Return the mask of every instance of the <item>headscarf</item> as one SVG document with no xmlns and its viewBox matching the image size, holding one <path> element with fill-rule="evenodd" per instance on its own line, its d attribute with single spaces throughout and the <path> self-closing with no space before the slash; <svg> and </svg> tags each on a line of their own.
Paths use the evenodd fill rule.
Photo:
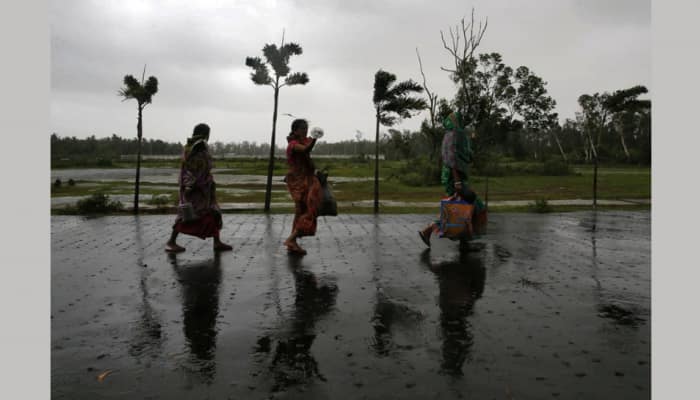
<svg viewBox="0 0 700 400">
<path fill-rule="evenodd" d="M 443 123 L 443 127 L 447 130 L 453 130 L 459 133 L 465 129 L 462 125 L 462 117 L 460 111 L 450 113 L 444 120 Z"/>
</svg>

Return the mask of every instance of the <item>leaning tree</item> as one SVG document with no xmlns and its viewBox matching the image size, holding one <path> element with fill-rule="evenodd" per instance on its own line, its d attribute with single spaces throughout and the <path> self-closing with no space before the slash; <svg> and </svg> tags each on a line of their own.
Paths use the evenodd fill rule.
<svg viewBox="0 0 700 400">
<path fill-rule="evenodd" d="M 130 99 L 136 99 L 138 106 L 137 139 L 137 162 L 135 184 L 134 207 L 134 213 L 138 213 L 139 207 L 139 196 L 140 174 L 142 130 L 142 113 L 144 108 L 151 103 L 153 96 L 158 92 L 158 81 L 156 77 L 150 76 L 144 83 L 145 71 L 145 65 L 140 82 L 131 75 L 126 75 L 123 80 L 125 86 L 118 91 L 119 95 L 124 98 L 123 101 Z"/>
<path fill-rule="evenodd" d="M 374 213 L 378 213 L 379 207 L 379 170 L 378 166 L 379 158 L 379 133 L 380 125 L 391 127 L 403 118 L 411 118 L 411 111 L 419 111 L 427 107 L 425 100 L 421 98 L 411 97 L 411 93 L 419 93 L 423 91 L 423 87 L 411 80 L 396 83 L 397 78 L 394 74 L 381 70 L 376 72 L 374 82 L 373 102 L 376 113 L 375 158 L 374 201 Z"/>
<path fill-rule="evenodd" d="M 624 118 L 637 113 L 641 113 L 647 111 L 651 108 L 651 101 L 638 99 L 639 96 L 648 92 L 648 89 L 644 86 L 638 85 L 630 88 L 616 91 L 609 97 L 605 101 L 604 105 L 607 110 L 612 113 L 612 118 L 613 128 L 618 134 L 627 161 L 629 162 L 631 158 L 625 139 L 623 125 Z"/>
<path fill-rule="evenodd" d="M 270 151 L 265 197 L 265 203 L 264 208 L 265 212 L 269 212 L 270 206 L 272 182 L 272 178 L 274 167 L 274 159 L 277 115 L 279 94 L 279 89 L 285 86 L 302 85 L 308 83 L 309 79 L 307 73 L 290 73 L 289 60 L 292 55 L 302 55 L 302 47 L 295 43 L 284 43 L 284 33 L 279 47 L 275 44 L 266 44 L 262 50 L 265 61 L 264 63 L 260 57 L 246 57 L 246 65 L 252 68 L 251 79 L 257 85 L 267 85 L 271 86 L 274 92 L 274 102 Z M 269 71 L 268 66 L 274 71 L 274 77 L 272 77 Z M 282 78 L 284 82 L 280 82 Z"/>
</svg>

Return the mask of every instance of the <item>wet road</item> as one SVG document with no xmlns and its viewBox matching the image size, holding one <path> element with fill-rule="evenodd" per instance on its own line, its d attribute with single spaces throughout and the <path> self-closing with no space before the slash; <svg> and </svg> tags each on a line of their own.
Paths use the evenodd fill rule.
<svg viewBox="0 0 700 400">
<path fill-rule="evenodd" d="M 427 251 L 415 232 L 426 222 L 426 215 L 357 216 L 320 218 L 318 236 L 299 241 L 310 253 L 302 258 L 288 256 L 280 244 L 290 229 L 291 215 L 225 215 L 222 238 L 235 246 L 235 251 L 214 256 L 210 241 L 183 236 L 178 240 L 188 251 L 173 257 L 163 252 L 172 216 L 110 217 L 92 219 L 52 216 L 51 386 L 53 399 L 262 399 L 269 398 L 314 399 L 468 398 L 485 399 L 650 399 L 650 214 L 646 212 L 581 212 L 559 214 L 492 214 L 488 234 L 461 256 L 454 241 L 433 240 L 433 250 Z"/>
</svg>

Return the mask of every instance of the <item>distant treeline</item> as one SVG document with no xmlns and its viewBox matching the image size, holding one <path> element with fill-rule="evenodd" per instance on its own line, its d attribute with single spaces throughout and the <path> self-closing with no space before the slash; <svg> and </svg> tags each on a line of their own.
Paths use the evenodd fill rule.
<svg viewBox="0 0 700 400">
<path fill-rule="evenodd" d="M 107 138 L 97 138 L 93 135 L 87 138 L 81 139 L 74 137 L 61 137 L 54 133 L 51 137 L 51 157 L 53 162 L 62 161 L 101 161 L 105 164 L 120 160 L 124 156 L 135 155 L 137 151 L 137 138 L 128 139 L 120 137 L 115 134 Z M 219 140 L 209 144 L 210 152 L 216 156 L 256 156 L 265 157 L 269 156 L 270 145 L 266 143 L 261 143 L 245 141 L 238 143 L 224 143 Z M 321 155 L 367 155 L 374 154 L 374 142 L 367 140 L 346 140 L 334 143 L 320 142 L 314 147 L 314 154 Z M 172 143 L 157 139 L 144 139 L 142 145 L 142 155 L 146 156 L 157 155 L 180 155 L 182 150 L 183 143 Z M 277 145 L 276 154 L 280 156 L 284 155 L 286 149 Z"/>
<path fill-rule="evenodd" d="M 114 134 L 110 137 L 106 138 L 97 138 L 93 135 L 84 139 L 79 139 L 75 137 L 60 137 L 55 133 L 51 135 L 51 155 L 52 161 L 57 160 L 66 159 L 74 161 L 91 159 L 114 160 L 119 159 L 121 155 L 136 154 L 138 147 L 138 142 L 136 138 L 128 139 L 122 138 Z M 182 149 L 182 144 L 165 142 L 159 139 L 144 139 L 142 142 L 142 154 L 177 155 L 181 153 Z"/>
</svg>

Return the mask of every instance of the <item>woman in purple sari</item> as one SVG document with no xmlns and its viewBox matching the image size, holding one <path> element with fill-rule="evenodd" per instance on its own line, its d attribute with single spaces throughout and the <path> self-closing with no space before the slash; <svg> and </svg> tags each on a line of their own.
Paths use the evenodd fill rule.
<svg viewBox="0 0 700 400">
<path fill-rule="evenodd" d="M 215 185 L 211 171 L 213 167 L 213 160 L 208 151 L 207 143 L 210 131 L 209 125 L 204 124 L 198 124 L 193 131 L 192 137 L 188 139 L 183 152 L 179 180 L 179 201 L 178 214 L 169 240 L 166 245 L 166 251 L 173 253 L 185 251 L 184 247 L 177 245 L 176 240 L 179 233 L 183 233 L 205 239 L 212 236 L 214 240 L 213 247 L 214 251 L 221 251 L 232 250 L 232 246 L 221 242 L 219 235 L 222 225 L 222 216 L 215 194 Z"/>
</svg>

